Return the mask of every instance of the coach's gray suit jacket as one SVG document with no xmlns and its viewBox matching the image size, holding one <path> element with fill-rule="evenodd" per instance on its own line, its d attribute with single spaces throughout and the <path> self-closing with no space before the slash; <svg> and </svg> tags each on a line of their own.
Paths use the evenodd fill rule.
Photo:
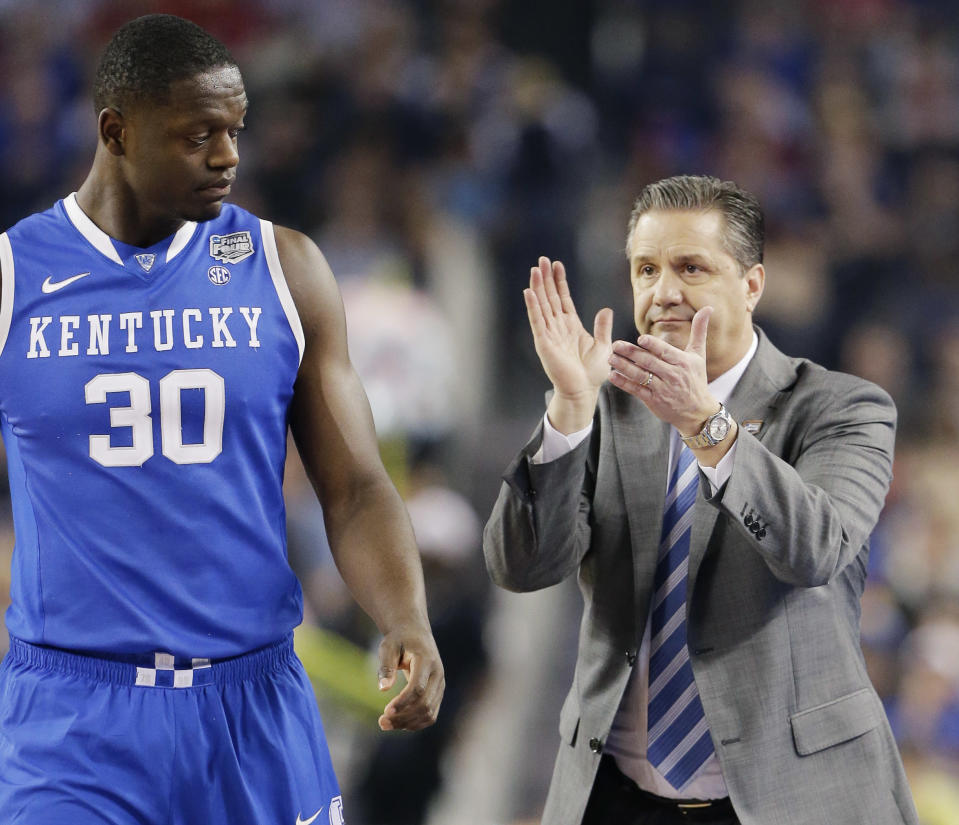
<svg viewBox="0 0 959 825">
<path fill-rule="evenodd" d="M 760 347 L 726 405 L 740 425 L 734 468 L 726 486 L 712 497 L 704 479 L 696 505 L 689 563 L 688 638 L 693 671 L 731 800 L 743 825 L 888 825 L 918 822 L 898 753 L 878 697 L 868 679 L 859 644 L 859 620 L 870 534 L 878 518 L 891 477 L 896 410 L 886 394 L 870 383 L 783 355 L 759 331 Z M 495 583 L 512 590 L 529 591 L 552 585 L 576 572 L 585 602 L 574 681 L 560 715 L 561 742 L 542 825 L 579 825 L 604 744 L 634 664 L 647 619 L 666 488 L 668 428 L 634 398 L 608 384 L 602 390 L 592 436 L 566 456 L 546 464 L 529 463 L 543 438 L 540 428 L 510 467 L 483 537 L 487 566 Z M 755 436 L 741 424 L 762 421 Z"/>
</svg>

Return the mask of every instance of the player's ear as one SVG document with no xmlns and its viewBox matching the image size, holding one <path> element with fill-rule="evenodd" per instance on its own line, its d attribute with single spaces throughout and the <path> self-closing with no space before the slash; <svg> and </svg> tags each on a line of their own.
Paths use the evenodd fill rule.
<svg viewBox="0 0 959 825">
<path fill-rule="evenodd" d="M 117 110 L 111 107 L 106 107 L 100 112 L 98 120 L 98 139 L 112 155 L 120 156 L 125 153 L 124 147 L 126 135 L 126 125 L 122 114 Z"/>
</svg>

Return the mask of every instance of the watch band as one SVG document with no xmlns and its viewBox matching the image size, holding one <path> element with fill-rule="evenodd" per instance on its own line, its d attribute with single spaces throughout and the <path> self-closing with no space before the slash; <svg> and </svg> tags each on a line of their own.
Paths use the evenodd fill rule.
<svg viewBox="0 0 959 825">
<path fill-rule="evenodd" d="M 686 446 L 694 449 L 701 448 L 705 448 L 713 446 L 720 442 L 715 442 L 710 439 L 704 428 L 704 430 L 693 436 L 680 436 L 681 439 Z"/>
<path fill-rule="evenodd" d="M 690 448 L 697 449 L 712 447 L 722 442 L 728 435 L 731 428 L 731 418 L 724 404 L 720 402 L 720 410 L 708 417 L 699 434 L 691 436 L 679 436 L 684 444 Z M 726 431 L 721 438 L 714 438 L 710 433 L 711 425 L 716 418 L 723 418 L 726 422 Z"/>
</svg>

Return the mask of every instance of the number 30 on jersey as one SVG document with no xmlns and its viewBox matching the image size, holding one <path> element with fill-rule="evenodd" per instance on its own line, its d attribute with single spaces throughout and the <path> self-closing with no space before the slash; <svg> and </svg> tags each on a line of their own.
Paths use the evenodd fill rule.
<svg viewBox="0 0 959 825">
<path fill-rule="evenodd" d="M 210 463 L 221 453 L 225 407 L 225 390 L 223 377 L 209 369 L 172 370 L 159 381 L 161 453 L 176 464 Z M 95 434 L 89 436 L 89 451 L 91 458 L 106 467 L 140 466 L 154 454 L 151 395 L 149 381 L 136 372 L 98 374 L 85 385 L 85 400 L 87 404 L 107 403 L 107 393 L 125 393 L 129 395 L 130 405 L 110 407 L 110 424 L 112 428 L 129 428 L 132 432 L 132 444 L 128 446 L 112 446 L 109 434 Z M 202 443 L 183 443 L 181 393 L 185 389 L 203 389 L 205 401 Z"/>
</svg>

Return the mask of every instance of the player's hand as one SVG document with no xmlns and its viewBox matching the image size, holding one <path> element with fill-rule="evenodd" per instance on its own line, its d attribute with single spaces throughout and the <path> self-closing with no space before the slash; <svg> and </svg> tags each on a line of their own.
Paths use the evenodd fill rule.
<svg viewBox="0 0 959 825">
<path fill-rule="evenodd" d="M 611 308 L 604 308 L 596 314 L 592 335 L 584 328 L 570 295 L 564 265 L 558 261 L 552 262 L 544 256 L 540 258 L 537 266 L 531 268 L 530 286 L 523 291 L 536 352 L 548 377 L 554 386 L 554 401 L 577 408 L 586 421 L 573 428 L 579 429 L 591 420 L 599 389 L 608 377 L 613 315 Z M 572 431 L 558 420 L 556 405 L 551 403 L 550 420 L 562 433 Z"/>
<path fill-rule="evenodd" d="M 705 419 L 717 411 L 718 403 L 709 392 L 706 365 L 706 339 L 709 319 L 712 313 L 712 307 L 703 307 L 693 316 L 687 347 L 681 350 L 654 336 L 641 335 L 636 345 L 623 341 L 614 342 L 608 364 L 614 369 L 609 378 L 610 382 L 643 401 L 653 414 L 676 427 L 682 434 L 691 435 L 699 431 Z"/>
<path fill-rule="evenodd" d="M 378 721 L 381 730 L 419 730 L 433 724 L 436 720 L 445 689 L 444 669 L 432 634 L 427 630 L 393 631 L 384 636 L 379 649 L 381 664 L 378 673 L 380 691 L 387 691 L 393 686 L 399 669 L 406 673 L 407 683 L 403 690 L 388 703 Z"/>
</svg>

